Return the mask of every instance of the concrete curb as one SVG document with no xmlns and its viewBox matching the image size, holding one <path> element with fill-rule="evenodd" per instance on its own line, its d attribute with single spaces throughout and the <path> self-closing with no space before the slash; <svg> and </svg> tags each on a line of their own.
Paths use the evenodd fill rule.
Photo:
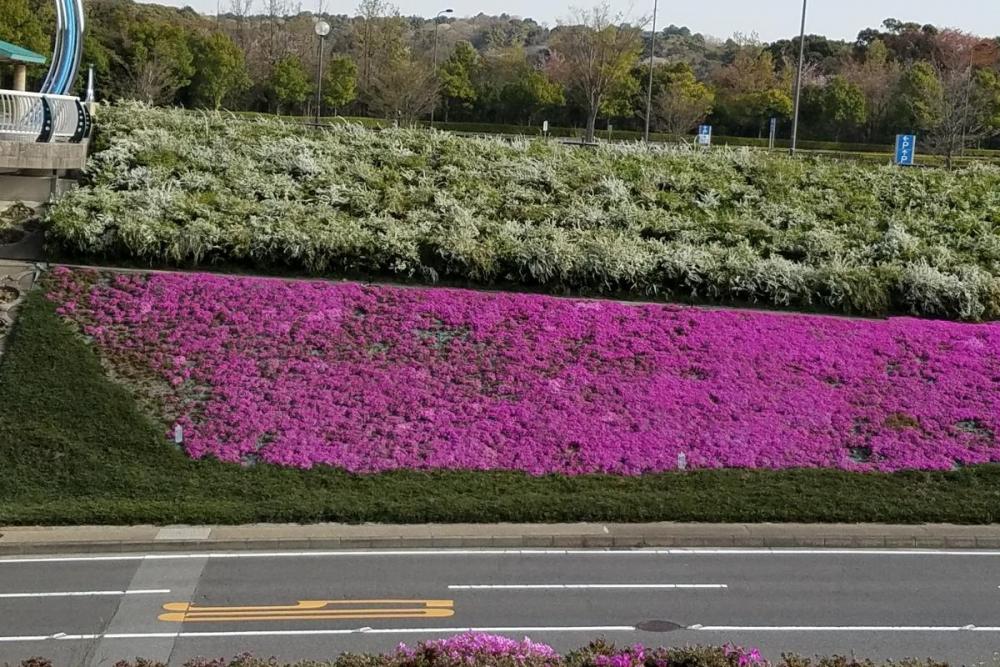
<svg viewBox="0 0 1000 667">
<path fill-rule="evenodd" d="M 462 548 L 565 549 L 596 548 L 792 548 L 925 549 L 1000 549 L 1000 525 L 979 526 L 937 525 L 898 526 L 858 524 L 700 524 L 654 523 L 646 524 L 492 524 L 355 525 L 339 524 L 295 525 L 261 524 L 244 526 L 26 527 L 0 528 L 0 556 L 66 553 L 114 553 L 207 551 L 328 550 Z"/>
</svg>

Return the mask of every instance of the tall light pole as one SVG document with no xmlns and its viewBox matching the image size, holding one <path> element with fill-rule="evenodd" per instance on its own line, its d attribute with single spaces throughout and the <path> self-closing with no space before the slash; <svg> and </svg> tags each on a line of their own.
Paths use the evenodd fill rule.
<svg viewBox="0 0 1000 667">
<path fill-rule="evenodd" d="M 319 19 L 314 26 L 314 30 L 318 38 L 318 59 L 317 82 L 316 106 L 315 121 L 318 126 L 321 121 L 322 93 L 322 76 L 325 38 L 329 34 L 331 29 L 329 24 L 325 20 Z"/>
<path fill-rule="evenodd" d="M 651 39 L 649 57 L 649 71 L 647 91 L 644 138 L 645 143 L 649 142 L 651 111 L 654 59 L 655 52 L 656 32 L 656 23 L 658 4 L 658 0 L 654 0 L 654 6 L 653 10 Z"/>
<path fill-rule="evenodd" d="M 808 0 L 803 0 L 802 14 L 800 36 L 800 41 L 799 58 L 796 79 L 794 100 L 793 123 L 791 143 L 791 154 L 795 154 L 797 147 L 798 129 L 803 72 L 805 63 L 805 34 L 807 10 L 807 4 Z"/>
<path fill-rule="evenodd" d="M 440 24 L 439 19 L 443 14 L 449 14 L 453 12 L 453 8 L 449 8 L 436 13 L 434 20 L 435 24 L 434 28 L 433 47 L 433 54 L 432 59 L 433 63 L 432 74 L 436 79 L 437 73 L 437 56 L 438 34 L 438 28 Z M 432 105 L 430 117 L 430 124 L 433 128 L 435 111 L 437 102 L 436 96 Z"/>
</svg>

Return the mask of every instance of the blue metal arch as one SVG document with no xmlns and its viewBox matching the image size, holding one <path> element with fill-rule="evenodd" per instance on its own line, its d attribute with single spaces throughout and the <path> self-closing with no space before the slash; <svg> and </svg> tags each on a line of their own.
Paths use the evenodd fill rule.
<svg viewBox="0 0 1000 667">
<path fill-rule="evenodd" d="M 57 28 L 54 49 L 49 71 L 43 84 L 41 92 L 47 94 L 65 95 L 69 94 L 74 84 L 82 55 L 84 24 L 84 16 L 82 0 L 56 0 Z"/>
</svg>

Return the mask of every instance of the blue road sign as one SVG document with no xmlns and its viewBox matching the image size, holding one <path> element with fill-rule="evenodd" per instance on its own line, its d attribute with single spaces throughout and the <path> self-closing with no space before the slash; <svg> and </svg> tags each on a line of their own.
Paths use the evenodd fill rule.
<svg viewBox="0 0 1000 667">
<path fill-rule="evenodd" d="M 897 135 L 896 141 L 895 164 L 902 166 L 913 166 L 916 148 L 916 135 Z"/>
<path fill-rule="evenodd" d="M 699 125 L 698 132 L 697 141 L 700 146 L 711 146 L 712 130 L 712 126 L 708 125 Z"/>
</svg>

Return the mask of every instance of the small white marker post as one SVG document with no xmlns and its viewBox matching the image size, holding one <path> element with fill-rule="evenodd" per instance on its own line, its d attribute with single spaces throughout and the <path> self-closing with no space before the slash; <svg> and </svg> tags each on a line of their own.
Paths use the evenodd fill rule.
<svg viewBox="0 0 1000 667">
<path fill-rule="evenodd" d="M 678 454 L 677 461 L 677 466 L 678 470 L 683 471 L 687 469 L 687 459 L 685 453 L 682 452 Z"/>
<path fill-rule="evenodd" d="M 544 122 L 543 120 L 542 131 L 543 137 L 547 137 L 549 132 L 549 121 L 545 120 Z"/>
<path fill-rule="evenodd" d="M 177 424 L 174 429 L 173 439 L 175 445 L 182 445 L 183 441 L 183 430 L 181 425 Z"/>
</svg>

